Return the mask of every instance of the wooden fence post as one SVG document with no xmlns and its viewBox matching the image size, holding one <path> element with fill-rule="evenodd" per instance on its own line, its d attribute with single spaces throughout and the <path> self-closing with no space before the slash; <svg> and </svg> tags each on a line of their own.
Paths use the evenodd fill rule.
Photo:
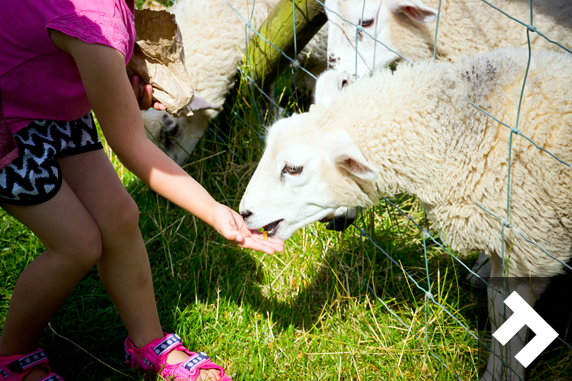
<svg viewBox="0 0 572 381">
<path fill-rule="evenodd" d="M 327 17 L 321 4 L 314 0 L 281 0 L 271 12 L 258 31 L 262 36 L 284 52 L 289 57 L 295 60 L 294 51 L 294 44 L 295 38 L 298 54 L 327 21 Z M 272 83 L 280 73 L 291 65 L 291 61 L 286 58 L 280 51 L 262 39 L 259 35 L 255 34 L 249 44 L 247 50 L 251 66 L 253 79 L 263 88 Z M 294 33 L 293 1 L 295 5 L 296 37 Z"/>
</svg>

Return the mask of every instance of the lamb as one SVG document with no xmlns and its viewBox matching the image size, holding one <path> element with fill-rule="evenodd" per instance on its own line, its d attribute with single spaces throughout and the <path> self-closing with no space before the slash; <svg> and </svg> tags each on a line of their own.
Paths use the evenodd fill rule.
<svg viewBox="0 0 572 381">
<path fill-rule="evenodd" d="M 324 73 L 316 85 L 316 103 L 329 104 L 332 92 L 328 89 L 345 87 L 357 77 L 371 74 L 374 70 L 385 67 L 402 58 L 396 52 L 410 61 L 431 58 L 434 52 L 435 31 L 439 0 L 377 0 L 367 0 L 364 8 L 364 0 L 325 0 L 325 6 L 329 21 L 328 68 L 339 72 L 339 74 Z M 455 61 L 460 57 L 477 52 L 483 52 L 511 46 L 527 47 L 526 28 L 508 18 L 480 0 L 468 0 L 464 1 L 442 0 L 436 56 L 437 60 Z M 533 4 L 534 26 L 546 36 L 571 48 L 572 34 L 572 3 L 565 0 L 549 0 Z M 523 22 L 530 21 L 529 3 L 518 0 L 501 0 L 493 2 L 495 6 Z M 355 218 L 355 210 L 342 208 L 331 215 L 328 229 L 337 226 L 337 230 L 344 230 Z M 531 33 L 531 45 L 534 50 L 562 50 L 559 46 L 550 43 L 538 34 Z M 474 269 L 481 277 L 488 277 L 490 265 L 482 254 Z M 364 32 L 359 31 L 357 46 L 359 52 L 356 73 L 356 27 L 344 20 L 363 26 Z M 483 286 L 476 278 L 469 278 L 474 286 Z M 393 52 L 364 33 L 366 32 L 389 47 Z"/>
<path fill-rule="evenodd" d="M 328 68 L 343 72 L 350 82 L 356 74 L 356 27 L 338 16 L 356 25 L 361 25 L 364 31 L 358 33 L 357 76 L 370 75 L 376 68 L 384 68 L 400 58 L 394 51 L 412 62 L 433 57 L 437 12 L 440 0 L 367 0 L 364 8 L 364 0 L 326 0 L 325 4 L 329 22 Z M 505 47 L 527 47 L 526 27 L 509 19 L 500 12 L 492 8 L 481 0 L 442 0 L 436 55 L 436 59 L 455 61 L 460 57 L 475 53 L 489 51 Z M 572 3 L 566 0 L 534 1 L 533 10 L 534 26 L 549 38 L 562 44 L 568 48 L 572 48 Z M 495 6 L 517 19 L 530 24 L 529 1 L 516 0 L 499 0 L 493 2 Z M 531 33 L 531 43 L 534 50 L 560 50 L 558 46 L 550 43 L 538 34 Z M 368 36 L 366 32 L 389 47 L 394 53 Z"/>
<path fill-rule="evenodd" d="M 521 232 L 564 263 L 572 257 L 572 170 L 519 136 L 513 136 L 511 167 L 510 226 L 501 242 L 501 223 L 480 207 L 484 208 L 503 219 L 507 212 L 508 143 L 511 131 L 471 105 L 468 99 L 506 124 L 514 126 L 527 62 L 527 50 L 510 48 L 462 59 L 459 63 L 421 61 L 413 66 L 401 64 L 394 73 L 387 69 L 376 72 L 371 78 L 362 78 L 335 95 L 329 106 L 313 105 L 309 112 L 278 121 L 268 131 L 266 149 L 241 201 L 240 211 L 250 229 L 266 229 L 270 236 L 287 239 L 299 228 L 323 218 L 340 207 L 372 206 L 382 197 L 405 192 L 416 195 L 425 207 L 429 217 L 451 247 L 461 252 L 484 251 L 491 260 L 491 280 L 503 276 L 502 248 L 504 244 L 509 287 L 533 306 L 547 284 L 541 280 L 529 287 L 530 277 L 551 277 L 563 272 L 563 266 L 516 233 Z M 572 163 L 572 54 L 543 51 L 533 53 L 525 89 L 518 130 L 567 163 Z M 483 380 L 524 380 L 524 368 L 513 358 L 523 345 L 525 329 L 510 341 L 507 361 L 516 374 L 506 368 L 491 354 Z M 490 317 L 493 333 L 503 320 L 503 301 L 508 295 L 505 282 L 498 282 L 488 289 Z M 492 348 L 498 355 L 504 348 L 494 339 Z"/>
<path fill-rule="evenodd" d="M 168 155 L 180 165 L 184 163 L 202 135 L 209 120 L 215 118 L 221 110 L 226 96 L 233 85 L 233 80 L 246 48 L 245 35 L 245 23 L 231 7 L 226 0 L 180 0 L 167 10 L 175 14 L 183 39 L 186 60 L 185 64 L 190 77 L 196 100 L 191 106 L 196 111 L 194 116 L 176 118 L 165 112 L 152 109 L 142 112 L 143 119 L 149 138 L 165 150 Z M 320 72 L 326 68 L 326 51 L 327 29 L 323 27 L 321 32 L 314 38 L 300 54 L 300 61 L 316 73 Z M 252 14 L 253 26 L 261 24 L 279 0 L 258 0 L 254 2 L 247 0 L 229 0 L 233 7 L 247 20 Z"/>
</svg>

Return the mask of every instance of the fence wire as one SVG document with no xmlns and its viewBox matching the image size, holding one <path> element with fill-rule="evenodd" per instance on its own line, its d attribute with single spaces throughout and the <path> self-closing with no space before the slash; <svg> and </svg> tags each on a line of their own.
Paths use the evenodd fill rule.
<svg viewBox="0 0 572 381">
<path fill-rule="evenodd" d="M 571 165 L 537 144 L 519 130 L 520 112 L 529 69 L 532 56 L 530 33 L 536 33 L 551 43 L 557 45 L 572 55 L 571 51 L 556 41 L 552 41 L 534 26 L 532 0 L 530 0 L 530 22 L 519 20 L 485 0 L 481 1 L 507 17 L 507 21 L 521 24 L 526 30 L 528 53 L 528 57 L 525 75 L 522 83 L 515 125 L 511 126 L 485 111 L 478 105 L 467 99 L 472 106 L 511 131 L 508 146 L 508 168 L 506 206 L 506 215 L 502 217 L 495 214 L 482 205 L 478 205 L 484 211 L 498 220 L 501 227 L 501 240 L 503 272 L 506 275 L 505 240 L 505 229 L 510 229 L 518 236 L 539 249 L 545 254 L 565 267 L 572 271 L 572 267 L 552 255 L 538 244 L 530 239 L 517 227 L 511 223 L 510 214 L 511 173 L 513 136 L 523 138 L 533 145 L 540 151 L 544 152 L 563 165 L 570 169 Z M 442 249 L 456 262 L 481 281 L 488 287 L 492 287 L 486 280 L 482 278 L 470 268 L 455 254 L 430 234 L 428 222 L 423 227 L 397 205 L 387 198 L 382 198 L 390 207 L 395 209 L 413 223 L 418 230 L 422 240 L 425 265 L 426 286 L 421 284 L 410 274 L 367 233 L 364 218 L 360 219 L 362 226 L 356 221 L 353 225 L 365 239 L 369 240 L 374 247 L 386 256 L 389 261 L 401 271 L 424 294 L 425 328 L 425 346 L 430 356 L 434 358 L 457 380 L 462 380 L 459 376 L 453 372 L 441 358 L 431 351 L 428 334 L 427 305 L 431 303 L 448 315 L 465 331 L 499 359 L 510 369 L 510 365 L 504 362 L 503 358 L 472 332 L 461 320 L 435 299 L 432 291 L 428 260 L 427 245 L 428 241 Z M 252 21 L 256 0 L 252 1 L 252 13 L 248 15 L 242 15 L 226 0 L 228 4 L 244 22 L 245 38 L 245 45 L 249 44 L 251 35 L 256 35 L 281 53 L 290 63 L 294 87 L 296 87 L 295 72 L 300 70 L 314 78 L 313 74 L 300 65 L 297 56 L 299 48 L 295 39 L 294 46 L 294 56 L 290 57 L 258 32 L 253 26 Z M 357 72 L 359 33 L 363 34 L 412 65 L 412 61 L 393 50 L 363 28 L 362 24 L 366 1 L 363 0 L 362 15 L 359 24 L 355 24 L 328 8 L 329 13 L 355 27 L 356 65 L 356 79 Z M 243 81 L 247 83 L 250 89 L 259 93 L 286 116 L 290 116 L 290 112 L 282 110 L 273 97 L 260 88 L 243 67 L 238 67 Z M 382 299 L 368 283 L 367 288 L 392 316 L 396 318 L 402 326 L 408 329 L 412 328 Z M 440 0 L 436 22 L 433 53 L 433 60 L 435 60 L 437 49 L 441 11 L 441 0 Z M 247 127 L 256 133 L 262 144 L 264 137 L 259 130 L 238 115 L 234 110 L 227 106 L 229 110 Z M 252 64 L 246 48 L 245 64 L 252 72 Z M 294 29 L 296 24 L 296 9 L 295 0 L 292 0 Z M 572 351 L 572 346 L 559 336 L 558 339 Z M 220 140 L 230 149 L 230 145 L 217 135 Z M 257 109 L 260 125 L 264 123 Z M 314 0 L 325 6 L 320 0 Z M 254 107 L 258 107 L 254 101 Z M 359 278 L 359 274 L 354 274 Z"/>
</svg>

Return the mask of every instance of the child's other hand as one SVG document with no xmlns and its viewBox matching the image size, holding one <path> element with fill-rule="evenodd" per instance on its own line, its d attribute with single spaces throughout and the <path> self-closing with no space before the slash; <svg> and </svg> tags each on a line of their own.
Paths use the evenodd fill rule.
<svg viewBox="0 0 572 381">
<path fill-rule="evenodd" d="M 230 208 L 221 204 L 217 203 L 211 208 L 209 219 L 211 222 L 210 224 L 224 237 L 232 243 L 241 247 L 252 249 L 274 255 L 274 251 L 283 252 L 284 248 L 284 243 L 282 240 L 270 237 L 264 241 L 262 233 L 256 231 L 252 231 L 246 227 L 243 218 L 236 212 Z"/>
<path fill-rule="evenodd" d="M 154 109 L 159 110 L 166 110 L 166 108 L 161 102 L 153 101 L 152 90 L 152 86 L 149 84 L 145 84 L 142 86 L 140 86 L 140 79 L 137 75 L 133 75 L 130 80 L 136 98 L 139 104 L 140 110 L 148 110 L 152 105 Z"/>
</svg>

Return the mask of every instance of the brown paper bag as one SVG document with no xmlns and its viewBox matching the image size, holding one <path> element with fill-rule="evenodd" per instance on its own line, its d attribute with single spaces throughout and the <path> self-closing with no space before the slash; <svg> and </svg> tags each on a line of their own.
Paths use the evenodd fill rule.
<svg viewBox="0 0 572 381">
<path fill-rule="evenodd" d="M 138 75 L 142 81 L 151 84 L 153 88 L 153 98 L 165 105 L 169 113 L 175 117 L 193 115 L 190 106 L 194 96 L 194 92 L 190 85 L 190 80 L 184 64 L 184 53 L 181 34 L 175 20 L 175 16 L 166 11 L 154 11 L 148 10 L 135 10 L 135 23 L 137 35 L 137 39 L 133 55 L 127 67 L 127 71 L 130 76 L 134 74 Z"/>
</svg>

